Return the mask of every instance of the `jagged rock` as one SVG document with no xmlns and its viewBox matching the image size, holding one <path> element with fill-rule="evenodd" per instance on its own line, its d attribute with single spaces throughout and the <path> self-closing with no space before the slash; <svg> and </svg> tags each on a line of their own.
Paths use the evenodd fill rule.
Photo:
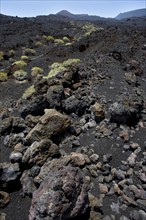
<svg viewBox="0 0 146 220">
<path fill-rule="evenodd" d="M 90 212 L 90 216 L 89 220 L 102 220 L 103 218 L 102 219 L 102 214 L 99 212 L 98 212 L 91 210 Z"/>
<path fill-rule="evenodd" d="M 126 72 L 125 75 L 125 79 L 127 83 L 134 85 L 136 84 L 136 75 L 132 72 Z"/>
<path fill-rule="evenodd" d="M 64 93 L 64 89 L 62 85 L 52 85 L 54 86 L 50 86 L 47 92 L 47 100 L 49 104 L 50 108 L 57 108 L 61 106 Z"/>
<path fill-rule="evenodd" d="M 145 220 L 146 218 L 146 212 L 145 212 L 142 210 L 135 210 L 131 211 L 130 215 L 130 219 L 133 220 Z"/>
<path fill-rule="evenodd" d="M 55 144 L 53 144 L 51 140 L 42 140 L 39 142 L 35 141 L 30 147 L 28 147 L 22 159 L 22 162 L 25 163 L 32 165 L 43 165 L 47 158 L 50 157 L 54 156 L 59 154 L 59 147 Z"/>
<path fill-rule="evenodd" d="M 22 158 L 22 153 L 18 152 L 15 152 L 15 151 L 11 153 L 9 157 L 9 158 L 11 162 L 12 163 L 14 163 L 19 162 L 17 163 L 21 162 Z"/>
<path fill-rule="evenodd" d="M 44 110 L 45 109 L 49 107 L 49 102 L 48 104 L 47 99 L 46 97 L 42 95 L 38 95 L 37 97 L 32 97 L 34 98 L 30 101 L 29 102 L 28 104 L 23 106 L 20 110 L 20 111 L 22 118 L 24 118 L 28 115 L 31 114 L 35 116 L 39 116 L 43 114 Z"/>
<path fill-rule="evenodd" d="M 7 117 L 9 118 L 5 118 L 1 121 L 0 122 L 0 134 L 4 135 L 5 133 L 9 133 L 12 127 L 13 118 L 11 117 Z"/>
<path fill-rule="evenodd" d="M 100 193 L 106 194 L 107 192 L 108 194 L 108 187 L 104 184 L 100 183 L 98 184 L 99 186 Z"/>
<path fill-rule="evenodd" d="M 84 165 L 90 163 L 90 160 L 88 156 L 84 154 L 73 152 L 72 153 L 63 157 L 59 159 L 54 159 L 52 160 L 48 159 L 41 168 L 41 170 L 38 176 L 36 176 L 35 181 L 35 182 L 40 184 L 45 178 L 50 171 L 56 167 L 56 168 L 61 166 L 65 166 L 69 164 L 71 164 L 73 166 L 78 167 L 76 166 L 81 167 L 86 166 Z"/>
<path fill-rule="evenodd" d="M 23 191 L 24 194 L 30 196 L 32 196 L 32 193 L 37 189 L 33 180 L 32 176 L 31 175 L 31 171 L 29 170 L 25 170 L 27 171 L 24 171 L 20 179 L 22 185 Z"/>
<path fill-rule="evenodd" d="M 87 186 L 84 182 L 84 179 L 81 172 L 79 168 L 74 168 L 70 166 L 64 166 L 56 169 L 54 169 L 48 173 L 47 177 L 45 179 L 40 186 L 33 194 L 29 217 L 29 220 L 40 219 L 46 220 L 49 219 L 58 219 L 62 220 L 69 219 L 80 216 L 86 212 L 89 204 L 88 201 L 88 193 Z"/>
<path fill-rule="evenodd" d="M 138 121 L 141 115 L 141 111 L 143 106 L 143 100 L 137 96 L 136 95 L 132 95 L 132 96 L 121 98 L 123 99 L 118 102 L 116 102 L 111 105 L 109 109 L 109 112 L 111 116 L 111 121 L 116 123 L 119 124 L 135 125 Z"/>
<path fill-rule="evenodd" d="M 6 220 L 6 214 L 1 212 L 0 213 L 0 220 Z"/>
<path fill-rule="evenodd" d="M 104 106 L 101 104 L 96 102 L 92 107 L 91 105 L 91 109 L 94 114 L 95 120 L 97 122 L 101 122 L 105 117 L 105 113 Z"/>
<path fill-rule="evenodd" d="M 146 199 L 138 199 L 137 202 L 138 206 L 144 210 L 146 213 Z"/>
<path fill-rule="evenodd" d="M 67 116 L 63 115 L 54 109 L 45 109 L 45 114 L 41 117 L 40 117 L 39 121 L 36 126 L 32 129 L 26 137 L 26 141 L 31 142 L 35 141 L 39 141 L 46 138 L 51 138 L 62 133 L 67 130 L 71 123 L 70 119 Z"/>
<path fill-rule="evenodd" d="M 145 199 L 146 201 L 146 191 L 143 189 L 139 189 L 134 185 L 130 185 L 129 188 L 135 195 L 136 198 L 139 199 Z"/>
<path fill-rule="evenodd" d="M 128 162 L 130 166 L 134 166 L 135 165 L 135 161 L 137 156 L 135 153 L 131 153 L 127 160 L 127 162 Z"/>
<path fill-rule="evenodd" d="M 8 184 L 17 180 L 21 173 L 20 171 L 19 164 L 17 163 L 13 164 L 9 163 L 1 163 L 0 166 L 0 181 L 3 185 L 2 186 L 6 187 L 7 185 Z"/>
<path fill-rule="evenodd" d="M 136 176 L 143 182 L 146 183 L 146 173 L 144 172 L 139 171 L 135 171 Z"/>
<path fill-rule="evenodd" d="M 63 107 L 67 113 L 73 113 L 74 112 L 75 113 L 77 111 L 79 103 L 79 100 L 74 96 L 76 95 L 73 95 L 69 97 L 65 100 L 64 99 L 63 106 Z"/>
<path fill-rule="evenodd" d="M 89 206 L 94 210 L 94 209 L 98 209 L 98 208 L 103 206 L 103 200 L 104 196 L 102 193 L 99 198 L 95 197 L 92 193 L 88 193 L 89 202 Z"/>
<path fill-rule="evenodd" d="M 2 208 L 6 206 L 10 201 L 10 198 L 8 193 L 6 192 L 0 191 L 0 208 Z"/>
</svg>

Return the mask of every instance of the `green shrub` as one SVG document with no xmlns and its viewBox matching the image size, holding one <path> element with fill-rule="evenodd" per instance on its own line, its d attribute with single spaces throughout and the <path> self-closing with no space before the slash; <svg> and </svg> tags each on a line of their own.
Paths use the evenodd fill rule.
<svg viewBox="0 0 146 220">
<path fill-rule="evenodd" d="M 80 59 L 69 59 L 63 62 L 63 66 L 67 68 L 68 67 L 72 66 L 73 65 L 80 62 Z"/>
<path fill-rule="evenodd" d="M 16 65 L 18 67 L 16 68 L 22 69 L 26 67 L 27 65 L 27 63 L 21 60 L 17 61 L 16 61 L 11 65 Z"/>
<path fill-rule="evenodd" d="M 18 80 L 18 81 L 22 81 L 28 79 L 28 73 L 26 71 L 22 70 L 18 70 L 13 73 L 14 78 Z"/>
<path fill-rule="evenodd" d="M 42 68 L 38 67 L 33 67 L 31 70 L 31 75 L 35 77 L 35 76 L 40 75 L 42 75 L 44 72 Z"/>
<path fill-rule="evenodd" d="M 104 28 L 97 27 L 93 24 L 89 22 L 88 21 L 85 25 L 84 24 L 82 28 L 85 32 L 86 31 L 84 35 L 87 36 L 91 35 L 93 32 L 103 30 Z"/>
<path fill-rule="evenodd" d="M 62 73 L 68 70 L 64 67 L 62 66 L 64 65 L 61 65 L 51 70 L 50 71 L 48 74 L 47 78 L 50 78 L 55 76 L 59 74 L 60 73 Z"/>
<path fill-rule="evenodd" d="M 15 53 L 16 52 L 12 49 L 8 51 L 8 55 L 11 57 L 14 57 Z"/>
<path fill-rule="evenodd" d="M 63 36 L 63 40 L 65 43 L 70 42 L 70 39 L 69 38 L 65 36 L 64 38 Z"/>
<path fill-rule="evenodd" d="M 43 35 L 42 37 L 44 40 L 54 42 L 55 38 L 52 36 Z"/>
<path fill-rule="evenodd" d="M 23 99 L 27 99 L 31 97 L 33 93 L 34 95 L 35 91 L 34 85 L 31 86 L 25 90 L 22 96 Z"/>
<path fill-rule="evenodd" d="M 22 57 L 21 55 L 21 60 L 23 60 L 28 61 L 29 59 L 29 57 L 25 55 L 23 55 Z"/>
<path fill-rule="evenodd" d="M 64 41 L 61 39 L 55 39 L 54 42 L 56 44 L 64 44 Z"/>
<path fill-rule="evenodd" d="M 37 53 L 36 52 L 34 49 L 29 48 L 24 48 L 23 51 L 23 55 L 30 56 L 28 55 L 33 56 Z"/>
<path fill-rule="evenodd" d="M 8 79 L 7 75 L 3 72 L 0 72 L 0 82 L 4 82 L 8 80 Z"/>
<path fill-rule="evenodd" d="M 79 62 L 80 62 L 80 59 L 69 59 L 67 60 L 62 63 L 58 63 L 56 62 L 51 65 L 50 66 L 49 68 L 51 69 L 49 73 L 47 74 L 49 75 L 43 78 L 50 78 L 55 76 L 61 73 L 64 73 L 68 71 L 70 67 Z"/>
<path fill-rule="evenodd" d="M 37 47 L 42 46 L 44 44 L 40 41 L 37 41 L 35 44 Z"/>
<path fill-rule="evenodd" d="M 69 42 L 64 44 L 66 45 L 64 46 L 71 46 L 73 44 Z"/>
<path fill-rule="evenodd" d="M 3 59 L 4 54 L 1 50 L 0 53 L 0 60 L 1 62 L 4 58 Z"/>
</svg>

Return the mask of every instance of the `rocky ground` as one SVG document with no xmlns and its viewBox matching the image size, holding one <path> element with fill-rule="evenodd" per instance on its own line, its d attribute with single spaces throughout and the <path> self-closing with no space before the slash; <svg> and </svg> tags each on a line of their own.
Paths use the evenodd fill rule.
<svg viewBox="0 0 146 220">
<path fill-rule="evenodd" d="M 53 16 L 49 17 L 25 18 L 24 19 L 1 16 L 0 25 L 1 30 L 0 37 L 1 46 L 0 51 L 0 143 L 0 220 L 67 220 L 72 219 L 101 220 L 146 220 L 146 214 L 146 85 L 146 31 L 144 26 L 145 18 L 121 21 L 109 20 L 93 22 L 81 21 L 74 21 Z"/>
</svg>

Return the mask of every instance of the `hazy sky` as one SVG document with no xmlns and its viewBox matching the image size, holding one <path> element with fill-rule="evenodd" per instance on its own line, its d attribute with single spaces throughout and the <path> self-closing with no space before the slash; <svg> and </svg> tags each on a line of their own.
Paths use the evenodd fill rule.
<svg viewBox="0 0 146 220">
<path fill-rule="evenodd" d="M 31 17 L 39 15 L 43 15 L 54 14 L 60 11 L 61 10 L 65 9 L 73 13 L 84 13 L 92 15 L 97 15 L 105 17 L 114 17 L 119 14 L 119 13 L 128 11 L 142 8 L 146 8 L 146 0 L 96 0 L 92 1 L 84 0 L 67 0 L 63 1 L 57 0 L 52 1 L 50 0 L 0 0 L 0 13 L 7 15 L 17 16 L 22 17 Z"/>
</svg>

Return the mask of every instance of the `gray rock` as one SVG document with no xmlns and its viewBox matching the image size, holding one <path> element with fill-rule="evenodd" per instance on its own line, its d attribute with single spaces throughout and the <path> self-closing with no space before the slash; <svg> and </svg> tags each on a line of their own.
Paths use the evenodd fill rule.
<svg viewBox="0 0 146 220">
<path fill-rule="evenodd" d="M 50 106 L 50 108 L 53 108 L 60 107 L 62 102 L 63 96 L 63 90 L 64 92 L 63 87 L 62 85 L 52 85 L 54 86 L 50 86 L 47 92 L 47 100 Z"/>
<path fill-rule="evenodd" d="M 145 220 L 146 218 L 146 212 L 145 212 L 142 210 L 137 211 L 139 210 L 134 210 L 132 211 L 131 211 L 130 215 L 130 219 L 133 220 Z"/>
<path fill-rule="evenodd" d="M 18 152 L 12 152 L 9 157 L 9 158 L 11 162 L 12 163 L 16 163 L 16 162 L 20 163 L 22 160 L 22 153 Z"/>
<path fill-rule="evenodd" d="M 31 174 L 30 170 L 25 170 L 27 171 L 24 171 L 20 179 L 24 195 L 32 196 L 32 193 L 37 189 L 34 182 L 32 177 Z"/>
<path fill-rule="evenodd" d="M 45 114 L 41 117 L 40 117 L 39 121 L 36 126 L 32 129 L 26 137 L 26 141 L 30 142 L 39 141 L 43 139 L 47 139 L 53 137 L 62 133 L 67 130 L 68 127 L 70 126 L 71 122 L 69 118 L 67 116 L 63 115 L 54 109 L 45 109 Z"/>
<path fill-rule="evenodd" d="M 58 219 L 62 220 L 69 219 L 80 216 L 86 212 L 89 205 L 88 199 L 88 195 L 87 186 L 84 182 L 84 179 L 81 172 L 79 168 L 74 168 L 70 166 L 64 166 L 56 169 L 54 169 L 48 173 L 48 175 L 37 190 L 33 194 L 31 206 L 29 214 L 29 220 L 40 219 L 46 220 L 50 219 Z"/>
<path fill-rule="evenodd" d="M 76 95 L 73 95 L 71 96 L 65 100 L 64 99 L 63 106 L 64 108 L 67 113 L 73 113 L 74 112 L 75 114 L 78 108 L 79 102 L 79 100 L 74 96 Z"/>
<path fill-rule="evenodd" d="M 38 96 L 35 97 L 35 95 L 32 99 L 27 105 L 24 105 L 21 109 L 20 107 L 20 111 L 22 118 L 24 118 L 28 115 L 31 114 L 36 116 L 41 115 L 43 114 L 44 110 L 45 109 L 49 107 L 49 102 L 48 104 L 47 99 L 46 97 L 42 95 L 38 95 Z"/>
<path fill-rule="evenodd" d="M 22 162 L 25 163 L 32 165 L 43 165 L 47 158 L 50 157 L 54 156 L 59 154 L 59 147 L 55 144 L 53 144 L 51 140 L 42 140 L 39 142 L 35 141 L 30 147 L 28 147 L 22 159 Z"/>
<path fill-rule="evenodd" d="M 9 118 L 5 118 L 1 121 L 0 122 L 0 134 L 3 135 L 10 132 L 12 126 L 13 118 L 11 117 L 7 117 Z"/>
<path fill-rule="evenodd" d="M 138 206 L 144 210 L 146 213 L 146 199 L 138 199 L 137 202 Z"/>
<path fill-rule="evenodd" d="M 129 218 L 125 216 L 121 216 L 119 220 L 131 220 Z"/>
<path fill-rule="evenodd" d="M 91 162 L 96 163 L 98 161 L 99 157 L 100 156 L 96 154 L 92 154 L 90 157 Z"/>
<path fill-rule="evenodd" d="M 138 96 L 134 94 L 135 95 L 128 96 L 121 98 L 121 100 L 112 104 L 109 109 L 109 112 L 111 116 L 111 120 L 112 122 L 116 122 L 118 124 L 125 124 L 129 125 L 134 124 L 132 125 L 136 124 L 139 119 L 141 115 L 141 111 L 143 106 L 143 102 L 142 98 L 138 98 L 140 97 Z"/>
<path fill-rule="evenodd" d="M 112 155 L 111 154 L 107 154 L 103 156 L 103 162 L 106 163 L 110 162 L 112 159 Z"/>
<path fill-rule="evenodd" d="M 7 185 L 7 184 L 17 180 L 17 179 L 21 173 L 20 171 L 19 164 L 17 163 L 13 164 L 9 163 L 1 163 L 0 166 L 0 181 L 5 184 Z"/>
<path fill-rule="evenodd" d="M 136 84 L 136 75 L 132 72 L 126 72 L 125 75 L 125 79 L 127 83 L 134 85 Z"/>
<path fill-rule="evenodd" d="M 133 167 L 135 164 L 135 162 L 137 155 L 133 153 L 131 153 L 127 160 L 127 161 L 129 164 L 129 165 Z"/>
</svg>

